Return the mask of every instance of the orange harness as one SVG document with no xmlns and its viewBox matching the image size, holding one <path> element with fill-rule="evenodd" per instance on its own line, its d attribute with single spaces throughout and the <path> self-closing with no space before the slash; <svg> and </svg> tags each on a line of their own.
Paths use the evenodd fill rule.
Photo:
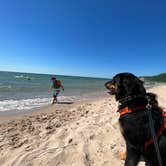
<svg viewBox="0 0 166 166">
<path fill-rule="evenodd" d="M 132 109 L 128 107 L 123 108 L 118 111 L 120 114 L 120 116 L 125 114 L 133 112 L 137 110 L 146 109 L 146 106 L 137 106 L 139 107 L 132 108 Z M 160 137 L 163 132 L 166 128 L 166 111 L 161 110 L 163 118 L 161 127 L 157 133 L 156 134 L 157 137 Z M 144 144 L 145 149 L 151 144 L 153 143 L 153 139 L 151 137 L 149 140 L 145 142 L 145 146 Z"/>
<path fill-rule="evenodd" d="M 146 109 L 146 106 L 140 106 L 133 108 L 125 107 L 117 111 L 120 113 L 120 116 L 125 114 L 129 113 L 139 110 L 143 109 L 141 110 Z"/>
</svg>

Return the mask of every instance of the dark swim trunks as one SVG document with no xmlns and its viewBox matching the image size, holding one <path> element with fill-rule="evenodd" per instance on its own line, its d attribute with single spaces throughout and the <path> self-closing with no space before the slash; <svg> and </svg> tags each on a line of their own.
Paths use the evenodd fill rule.
<svg viewBox="0 0 166 166">
<path fill-rule="evenodd" d="M 53 97 L 57 97 L 59 95 L 60 91 L 60 89 L 54 89 L 53 92 Z"/>
</svg>

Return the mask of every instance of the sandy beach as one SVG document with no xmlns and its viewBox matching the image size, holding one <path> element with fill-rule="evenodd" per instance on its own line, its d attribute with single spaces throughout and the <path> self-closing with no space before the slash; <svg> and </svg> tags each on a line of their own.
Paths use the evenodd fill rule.
<svg viewBox="0 0 166 166">
<path fill-rule="evenodd" d="M 68 105 L 63 104 L 59 105 L 52 105 L 23 115 L 1 116 L 0 131 L 0 166 L 74 166 L 123 166 L 124 161 L 119 159 L 119 153 L 125 149 L 125 144 L 119 130 L 118 121 L 119 114 L 116 112 L 117 108 L 117 104 L 114 99 L 114 98 L 106 94 L 104 97 L 82 102 L 78 102 Z M 148 91 L 158 94 L 159 105 L 166 108 L 166 85 L 158 86 L 148 89 Z M 143 162 L 138 165 L 143 166 Z"/>
</svg>

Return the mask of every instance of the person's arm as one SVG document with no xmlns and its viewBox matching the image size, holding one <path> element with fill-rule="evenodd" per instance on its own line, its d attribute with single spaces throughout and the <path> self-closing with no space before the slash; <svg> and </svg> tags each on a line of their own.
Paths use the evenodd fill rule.
<svg viewBox="0 0 166 166">
<path fill-rule="evenodd" d="M 51 82 L 48 92 L 49 91 L 50 92 L 53 88 L 53 86 Z"/>
<path fill-rule="evenodd" d="M 61 88 L 64 92 L 64 88 L 62 84 L 61 83 Z"/>
</svg>

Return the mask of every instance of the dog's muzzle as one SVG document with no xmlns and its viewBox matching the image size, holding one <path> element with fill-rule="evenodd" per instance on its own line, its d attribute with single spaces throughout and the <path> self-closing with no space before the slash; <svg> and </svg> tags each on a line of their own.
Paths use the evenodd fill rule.
<svg viewBox="0 0 166 166">
<path fill-rule="evenodd" d="M 115 95 L 116 93 L 116 89 L 115 85 L 113 85 L 111 81 L 107 82 L 105 84 L 106 89 L 110 90 L 109 91 L 108 93 L 111 95 Z"/>
</svg>

